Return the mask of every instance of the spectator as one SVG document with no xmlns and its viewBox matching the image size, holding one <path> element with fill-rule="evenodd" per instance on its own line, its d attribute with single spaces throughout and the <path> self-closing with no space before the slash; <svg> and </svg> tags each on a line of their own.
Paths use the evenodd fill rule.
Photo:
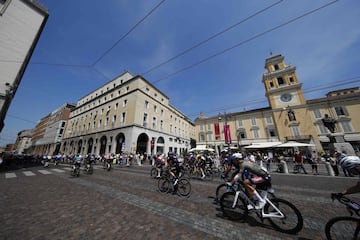
<svg viewBox="0 0 360 240">
<path fill-rule="evenodd" d="M 314 175 L 318 175 L 319 174 L 318 171 L 318 157 L 316 151 L 312 151 L 311 155 L 310 156 L 310 163 L 312 167 L 312 172 Z"/>
<path fill-rule="evenodd" d="M 303 154 L 301 153 L 302 152 L 296 151 L 294 155 L 295 164 L 294 171 L 295 172 L 300 172 L 300 170 L 301 168 L 305 175 L 306 173 L 307 175 L 307 172 L 304 167 L 304 163 Z"/>
</svg>

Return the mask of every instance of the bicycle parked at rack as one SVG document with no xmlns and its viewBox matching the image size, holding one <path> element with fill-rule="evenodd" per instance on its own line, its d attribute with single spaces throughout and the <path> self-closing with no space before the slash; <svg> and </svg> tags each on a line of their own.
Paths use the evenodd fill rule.
<svg viewBox="0 0 360 240">
<path fill-rule="evenodd" d="M 185 178 L 183 178 L 181 173 L 178 179 L 174 179 L 168 172 L 164 172 L 164 173 L 158 181 L 158 188 L 160 192 L 167 193 L 176 193 L 181 196 L 189 196 L 191 192 L 191 185 L 189 180 Z"/>
<path fill-rule="evenodd" d="M 343 216 L 335 217 L 331 219 L 326 223 L 325 228 L 325 234 L 328 240 L 341 239 L 360 239 L 360 205 L 354 201 L 342 195 L 339 195 L 332 192 L 331 197 L 334 202 L 335 199 L 346 206 L 346 208 L 350 214 L 350 216 Z M 356 216 L 352 215 L 356 214 Z"/>
<path fill-rule="evenodd" d="M 271 199 L 267 197 L 274 192 L 271 186 L 257 186 L 257 190 L 266 203 L 262 208 L 256 210 L 256 204 L 247 196 L 244 185 L 239 181 L 238 190 L 226 192 L 220 197 L 220 205 L 224 216 L 232 220 L 237 220 L 246 219 L 249 213 L 255 213 L 261 220 L 268 219 L 273 228 L 281 232 L 292 234 L 298 233 L 303 228 L 303 218 L 299 210 L 291 203 L 283 199 L 275 197 Z M 252 206 L 251 210 L 248 209 L 248 205 Z"/>
</svg>

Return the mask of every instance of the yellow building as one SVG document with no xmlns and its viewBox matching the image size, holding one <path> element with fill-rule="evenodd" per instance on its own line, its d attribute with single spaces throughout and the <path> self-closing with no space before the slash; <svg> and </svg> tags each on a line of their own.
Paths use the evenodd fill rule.
<svg viewBox="0 0 360 240">
<path fill-rule="evenodd" d="M 339 90 L 330 92 L 323 98 L 308 100 L 305 99 L 302 89 L 302 84 L 298 79 L 295 66 L 286 66 L 283 55 L 271 55 L 265 62 L 265 73 L 263 74 L 262 81 L 264 85 L 269 107 L 247 111 L 228 114 L 225 113 L 220 116 L 205 117 L 204 115 L 200 115 L 195 121 L 198 145 L 206 145 L 219 151 L 224 148 L 229 147 L 225 142 L 224 131 L 224 125 L 229 125 L 232 140 L 230 146 L 233 148 L 255 144 L 260 147 L 270 147 L 280 142 L 295 141 L 306 143 L 315 144 L 317 151 L 333 150 L 334 144 L 330 141 L 334 134 L 329 131 L 324 125 L 322 119 L 327 115 L 336 120 L 336 126 L 335 135 L 339 136 L 336 145 L 337 150 L 345 151 L 349 154 L 359 153 L 360 145 L 360 121 L 358 120 L 360 116 L 360 91 L 358 87 Z"/>
<path fill-rule="evenodd" d="M 130 72 L 126 72 L 83 97 L 77 102 L 76 107 L 72 112 L 68 121 L 61 146 L 61 151 L 66 154 L 84 154 L 93 153 L 99 155 L 111 153 L 134 152 L 150 154 L 173 152 L 179 154 L 190 148 L 190 142 L 195 136 L 195 128 L 193 123 L 182 113 L 169 103 L 169 98 L 149 82 L 141 76 L 133 76 Z"/>
</svg>

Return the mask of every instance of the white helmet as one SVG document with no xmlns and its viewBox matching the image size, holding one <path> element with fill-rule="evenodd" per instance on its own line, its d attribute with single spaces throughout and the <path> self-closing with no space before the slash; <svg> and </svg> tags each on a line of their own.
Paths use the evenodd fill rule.
<svg viewBox="0 0 360 240">
<path fill-rule="evenodd" d="M 360 165 L 360 158 L 356 156 L 346 156 L 342 158 L 339 163 L 343 169 L 345 169 L 349 171 L 355 168 L 359 165 Z"/>
<path fill-rule="evenodd" d="M 231 156 L 233 156 L 233 158 L 240 159 L 242 159 L 242 154 L 240 153 L 235 153 Z"/>
</svg>

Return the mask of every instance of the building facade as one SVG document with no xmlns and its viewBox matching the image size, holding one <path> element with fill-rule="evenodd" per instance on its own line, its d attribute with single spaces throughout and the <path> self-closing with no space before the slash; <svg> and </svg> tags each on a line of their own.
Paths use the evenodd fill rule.
<svg viewBox="0 0 360 240">
<path fill-rule="evenodd" d="M 29 130 L 24 130 L 18 133 L 18 135 L 15 143 L 16 149 L 16 153 L 21 154 L 27 154 L 31 146 L 31 140 L 33 133 L 33 129 L 27 129 Z"/>
<path fill-rule="evenodd" d="M 32 154 L 39 155 L 55 155 L 60 153 L 61 142 L 63 138 L 65 130 L 66 123 L 69 118 L 71 111 L 75 108 L 75 104 L 66 103 L 55 110 L 40 120 L 36 126 L 32 138 Z"/>
<path fill-rule="evenodd" d="M 313 144 L 318 151 L 322 151 L 331 150 L 331 133 L 324 125 L 322 119 L 327 115 L 336 121 L 336 133 L 342 135 L 345 141 L 351 144 L 353 150 L 347 148 L 348 154 L 359 154 L 360 146 L 360 121 L 358 121 L 360 114 L 360 91 L 358 87 L 338 90 L 330 92 L 323 98 L 306 100 L 302 88 L 302 84 L 298 79 L 295 66 L 287 66 L 282 55 L 271 55 L 265 62 L 265 72 L 262 78 L 269 107 L 247 111 L 228 114 L 224 113 L 221 118 L 217 116 L 210 117 L 200 116 L 195 120 L 196 128 L 197 144 L 206 145 L 215 149 L 218 151 L 229 146 L 226 142 L 225 135 L 226 130 L 225 125 L 230 129 L 231 147 L 236 148 L 240 148 L 254 143 L 264 147 L 281 142 L 294 141 Z M 343 150 L 340 143 L 338 150 Z"/>
<path fill-rule="evenodd" d="M 195 136 L 195 127 L 192 121 L 169 103 L 169 98 L 149 82 L 141 76 L 134 76 L 128 72 L 124 73 L 83 97 L 77 102 L 76 107 L 71 113 L 70 118 L 67 123 L 64 138 L 61 144 L 61 152 L 68 154 L 93 154 L 100 155 L 112 153 L 135 153 L 158 154 L 172 152 L 180 154 L 190 148 L 190 142 Z"/>
<path fill-rule="evenodd" d="M 4 126 L 4 120 L 9 107 L 20 83 L 26 68 L 48 18 L 48 11 L 35 1 L 25 0 L 0 0 L 0 60 L 1 58 L 0 67 L 1 76 L 0 81 L 0 133 Z"/>
</svg>

